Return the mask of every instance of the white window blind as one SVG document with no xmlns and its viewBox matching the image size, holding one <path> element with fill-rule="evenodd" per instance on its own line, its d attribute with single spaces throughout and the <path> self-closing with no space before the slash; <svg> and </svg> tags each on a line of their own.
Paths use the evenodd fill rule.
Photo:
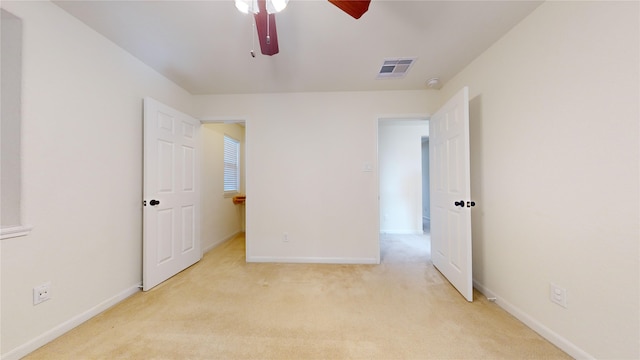
<svg viewBox="0 0 640 360">
<path fill-rule="evenodd" d="M 239 192 L 240 179 L 239 168 L 239 142 L 236 140 L 227 136 L 224 136 L 224 193 L 233 192 Z"/>
</svg>

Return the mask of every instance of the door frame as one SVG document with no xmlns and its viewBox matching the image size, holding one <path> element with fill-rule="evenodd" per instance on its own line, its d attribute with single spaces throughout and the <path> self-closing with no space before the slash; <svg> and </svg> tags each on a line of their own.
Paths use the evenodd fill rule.
<svg viewBox="0 0 640 360">
<path fill-rule="evenodd" d="M 381 114 L 377 116 L 374 121 L 375 135 L 375 163 L 377 168 L 376 175 L 376 188 L 378 201 L 375 224 L 378 237 L 376 244 L 377 248 L 377 264 L 380 264 L 381 259 L 380 248 L 380 217 L 381 213 L 380 202 L 380 152 L 379 144 L 380 136 L 380 124 L 384 122 L 397 121 L 428 121 L 430 118 L 430 114 L 426 113 L 405 113 L 403 114 Z"/>
<path fill-rule="evenodd" d="M 245 190 L 245 196 L 249 191 L 249 175 L 250 171 L 248 167 L 250 155 L 249 146 L 250 122 L 248 116 L 219 117 L 211 116 L 206 116 L 200 117 L 198 119 L 202 125 L 211 124 L 244 124 L 245 133 L 244 146 L 244 164 L 241 164 L 241 168 L 244 170 L 245 184 L 244 182 Z M 245 241 L 245 257 L 246 257 L 251 246 L 249 239 L 247 226 L 249 223 L 249 213 L 246 204 L 244 209 Z M 203 172 L 201 182 L 205 183 L 204 173 Z M 204 204 L 204 199 L 201 198 L 201 203 Z M 202 198 L 204 195 L 203 191 Z"/>
</svg>

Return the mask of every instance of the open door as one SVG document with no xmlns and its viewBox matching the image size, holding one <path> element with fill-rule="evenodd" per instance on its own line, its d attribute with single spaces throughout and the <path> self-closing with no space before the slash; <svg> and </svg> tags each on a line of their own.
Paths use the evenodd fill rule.
<svg viewBox="0 0 640 360">
<path fill-rule="evenodd" d="M 432 116 L 429 122 L 429 129 L 431 216 L 431 251 L 433 264 L 468 301 L 473 301 L 471 221 L 470 209 L 474 204 L 470 198 L 470 177 L 468 88 L 466 86 Z"/>
<path fill-rule="evenodd" d="M 178 111 L 149 98 L 144 98 L 144 137 L 143 242 L 143 291 L 148 290 L 200 260 L 202 256 L 200 241 L 200 148 L 200 122 Z"/>
</svg>

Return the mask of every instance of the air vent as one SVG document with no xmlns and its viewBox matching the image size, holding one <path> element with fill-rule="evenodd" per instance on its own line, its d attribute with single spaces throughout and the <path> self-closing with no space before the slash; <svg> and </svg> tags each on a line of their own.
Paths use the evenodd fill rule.
<svg viewBox="0 0 640 360">
<path fill-rule="evenodd" d="M 383 63 L 377 76 L 378 79 L 395 78 L 403 78 L 417 59 L 418 58 L 398 58 L 396 59 L 385 59 Z"/>
</svg>

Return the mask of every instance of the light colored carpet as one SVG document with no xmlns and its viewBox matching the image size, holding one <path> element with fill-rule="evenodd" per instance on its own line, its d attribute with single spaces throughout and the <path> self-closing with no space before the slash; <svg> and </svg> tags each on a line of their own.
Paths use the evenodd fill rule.
<svg viewBox="0 0 640 360">
<path fill-rule="evenodd" d="M 386 236 L 382 237 L 382 265 L 330 265 L 245 263 L 244 236 L 239 236 L 221 245 L 205 255 L 202 261 L 148 292 L 137 294 L 29 355 L 26 359 L 374 359 L 568 359 L 568 356 L 478 293 L 473 303 L 467 303 L 430 263 L 428 236 Z"/>
</svg>

